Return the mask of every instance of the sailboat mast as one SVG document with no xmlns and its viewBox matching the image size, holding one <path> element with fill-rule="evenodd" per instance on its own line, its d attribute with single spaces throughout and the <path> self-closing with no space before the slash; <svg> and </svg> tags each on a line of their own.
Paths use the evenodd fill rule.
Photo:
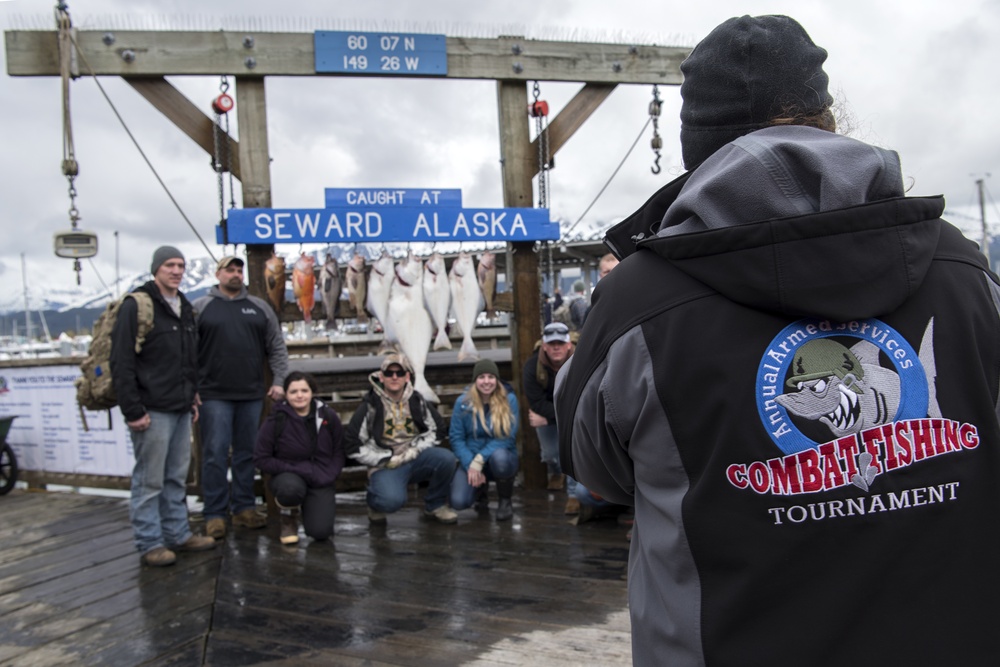
<svg viewBox="0 0 1000 667">
<path fill-rule="evenodd" d="M 22 276 L 24 303 L 24 308 L 26 324 L 26 338 L 29 342 L 32 337 L 32 331 L 31 318 L 29 306 L 29 301 L 26 277 L 25 258 L 23 251 L 21 254 Z"/>
</svg>

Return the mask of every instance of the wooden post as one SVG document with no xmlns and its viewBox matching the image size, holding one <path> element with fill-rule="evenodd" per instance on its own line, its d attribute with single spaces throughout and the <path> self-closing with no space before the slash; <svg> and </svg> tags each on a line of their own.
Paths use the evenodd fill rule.
<svg viewBox="0 0 1000 667">
<path fill-rule="evenodd" d="M 500 138 L 504 207 L 529 207 L 533 206 L 532 177 L 538 171 L 537 153 L 532 153 L 529 132 L 527 87 L 525 81 L 501 80 L 498 84 Z M 513 258 L 507 264 L 507 279 L 513 293 L 514 309 L 511 315 L 512 380 L 517 391 L 523 396 L 522 369 L 541 333 L 540 297 L 541 293 L 538 257 L 533 242 L 510 243 L 508 256 Z M 535 431 L 528 422 L 528 405 L 522 401 L 520 413 L 521 461 L 525 488 L 534 489 L 545 488 L 547 481 L 546 467 L 540 462 L 540 449 Z"/>
<path fill-rule="evenodd" d="M 239 159 L 243 200 L 242 208 L 268 208 L 272 207 L 267 127 L 265 84 L 264 78 L 236 77 L 236 109 L 238 116 L 240 146 Z M 274 244 L 247 246 L 247 272 L 249 293 L 267 300 L 264 270 L 265 264 L 274 250 Z"/>
</svg>

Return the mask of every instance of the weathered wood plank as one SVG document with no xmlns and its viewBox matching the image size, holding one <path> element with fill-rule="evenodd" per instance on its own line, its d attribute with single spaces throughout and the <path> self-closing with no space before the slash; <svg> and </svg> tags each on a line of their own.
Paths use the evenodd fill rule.
<svg viewBox="0 0 1000 667">
<path fill-rule="evenodd" d="M 242 42 L 248 32 L 114 31 L 115 41 L 109 45 L 104 43 L 105 30 L 79 30 L 76 39 L 81 53 L 80 72 L 88 76 L 92 69 L 97 75 L 144 76 L 186 75 L 305 76 L 315 75 L 314 34 L 253 32 L 254 45 L 247 49 Z M 447 78 L 470 79 L 502 79 L 680 85 L 681 77 L 679 66 L 691 49 L 665 46 L 567 42 L 527 39 L 520 37 L 480 38 L 448 37 L 446 43 L 448 66 Z M 54 76 L 59 74 L 56 31 L 6 31 L 8 73 L 13 76 Z M 365 76 L 354 72 L 339 76 Z"/>
</svg>

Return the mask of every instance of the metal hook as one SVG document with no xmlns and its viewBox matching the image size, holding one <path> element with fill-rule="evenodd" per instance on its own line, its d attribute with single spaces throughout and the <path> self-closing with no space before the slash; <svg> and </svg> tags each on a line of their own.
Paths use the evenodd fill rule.
<svg viewBox="0 0 1000 667">
<path fill-rule="evenodd" d="M 659 153 L 657 152 L 655 157 L 654 164 L 651 168 L 651 172 L 655 175 L 661 173 L 660 161 L 661 157 Z"/>
</svg>

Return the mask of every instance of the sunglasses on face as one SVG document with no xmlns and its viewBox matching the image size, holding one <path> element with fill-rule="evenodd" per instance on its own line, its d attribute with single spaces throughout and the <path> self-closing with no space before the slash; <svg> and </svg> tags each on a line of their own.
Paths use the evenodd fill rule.
<svg viewBox="0 0 1000 667">
<path fill-rule="evenodd" d="M 394 378 L 404 378 L 408 371 L 403 370 L 394 370 L 390 369 L 382 371 L 382 372 L 385 377 Z"/>
</svg>

